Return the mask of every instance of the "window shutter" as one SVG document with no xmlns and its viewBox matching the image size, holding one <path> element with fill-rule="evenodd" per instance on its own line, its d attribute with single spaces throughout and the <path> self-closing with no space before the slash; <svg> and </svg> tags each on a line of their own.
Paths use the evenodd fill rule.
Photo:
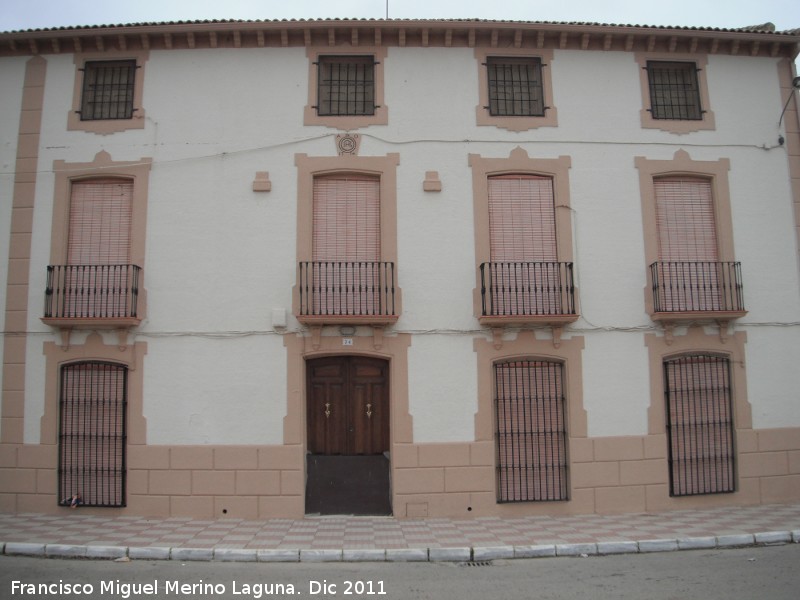
<svg viewBox="0 0 800 600">
<path fill-rule="evenodd" d="M 105 179 L 73 183 L 71 194 L 68 248 L 68 265 L 95 265 L 128 264 L 130 260 L 130 243 L 131 207 L 133 192 L 133 182 L 116 179 Z"/>
<path fill-rule="evenodd" d="M 685 177 L 671 177 L 655 179 L 655 190 L 659 253 L 659 260 L 664 261 L 718 261 L 715 215 L 710 182 L 705 179 Z"/>
<path fill-rule="evenodd" d="M 489 193 L 490 249 L 492 262 L 512 262 L 557 261 L 553 184 L 552 178 L 528 175 L 506 175 L 488 178 Z"/>
<path fill-rule="evenodd" d="M 313 244 L 312 255 L 314 261 L 380 261 L 380 211 L 379 178 L 352 176 L 338 177 L 319 177 L 314 180 L 313 215 Z"/>
</svg>

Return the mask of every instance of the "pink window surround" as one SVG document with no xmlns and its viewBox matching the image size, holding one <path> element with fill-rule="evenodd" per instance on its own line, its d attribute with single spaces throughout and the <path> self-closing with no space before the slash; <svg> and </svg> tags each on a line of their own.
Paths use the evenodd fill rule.
<svg viewBox="0 0 800 600">
<path fill-rule="evenodd" d="M 55 180 L 49 277 L 54 277 L 46 298 L 44 322 L 60 329 L 66 336 L 73 328 L 119 329 L 121 337 L 127 328 L 138 325 L 146 315 L 146 291 L 144 287 L 144 267 L 148 186 L 151 159 L 145 158 L 132 162 L 115 162 L 106 151 L 100 151 L 91 163 L 69 163 L 54 160 Z"/>
<path fill-rule="evenodd" d="M 293 289 L 293 312 L 298 320 L 314 329 L 326 324 L 362 324 L 380 327 L 396 322 L 403 308 L 397 261 L 397 191 L 396 169 L 400 159 L 398 154 L 365 157 L 347 154 L 339 156 L 313 157 L 299 153 L 294 159 L 298 170 L 297 237 L 298 280 Z M 364 278 L 376 281 L 376 287 L 351 306 L 348 301 L 315 299 L 315 295 L 349 293 L 350 286 Z M 341 261 L 354 266 L 341 269 L 336 264 L 328 265 L 319 261 Z M 329 307 L 328 302 L 335 302 L 331 310 L 321 310 Z M 314 274 L 322 267 L 325 273 Z"/>
<path fill-rule="evenodd" d="M 480 126 L 490 126 L 513 131 L 526 131 L 542 127 L 554 127 L 558 126 L 557 109 L 554 102 L 553 87 L 551 74 L 553 66 L 554 54 L 553 49 L 543 48 L 527 48 L 507 47 L 503 48 L 487 47 L 476 47 L 474 53 L 478 70 L 478 98 L 479 102 L 476 108 L 476 123 Z M 537 59 L 541 65 L 541 72 L 544 112 L 543 116 L 503 116 L 490 114 L 490 98 L 487 63 L 492 59 L 501 59 L 507 58 L 515 61 L 526 58 Z"/>
<path fill-rule="evenodd" d="M 72 105 L 67 117 L 67 129 L 73 131 L 82 131 L 104 135 L 116 133 L 132 129 L 144 129 L 146 113 L 143 104 L 143 94 L 145 67 L 150 54 L 148 50 L 125 51 L 117 50 L 108 50 L 103 52 L 79 52 L 74 55 L 75 71 Z M 87 62 L 134 60 L 136 64 L 134 72 L 132 108 L 133 108 L 132 118 L 82 120 L 80 112 L 82 108 L 84 74 Z"/>
<path fill-rule="evenodd" d="M 342 46 L 327 47 L 323 46 L 312 46 L 305 49 L 309 61 L 308 80 L 308 104 L 304 107 L 303 124 L 308 126 L 315 125 L 336 128 L 342 130 L 354 130 L 373 125 L 388 125 L 388 108 L 385 101 L 384 92 L 384 64 L 387 58 L 387 48 L 383 46 L 360 46 L 356 47 Z M 371 57 L 374 61 L 373 83 L 374 89 L 374 101 L 375 109 L 373 114 L 357 115 L 320 115 L 317 108 L 320 102 L 320 92 L 318 82 L 318 73 L 320 57 Z"/>
<path fill-rule="evenodd" d="M 645 295 L 646 309 L 654 320 L 666 322 L 697 319 L 713 319 L 721 322 L 746 315 L 739 265 L 735 260 L 730 195 L 727 178 L 730 160 L 706 161 L 693 161 L 685 150 L 677 150 L 672 160 L 649 160 L 643 157 L 635 157 L 635 164 L 639 172 L 643 218 L 646 267 L 649 271 Z"/>
<path fill-rule="evenodd" d="M 502 327 L 527 323 L 547 325 L 558 328 L 577 319 L 579 311 L 572 269 L 572 230 L 569 206 L 569 170 L 572 160 L 567 156 L 550 159 L 530 158 L 523 148 L 517 147 L 505 158 L 485 158 L 479 155 L 469 155 L 469 163 L 472 169 L 476 259 L 476 287 L 473 295 L 476 319 L 498 331 Z M 499 258 L 515 259 L 498 262 Z"/>
<path fill-rule="evenodd" d="M 638 67 L 642 102 L 642 107 L 640 111 L 641 127 L 649 129 L 658 129 L 666 132 L 678 134 L 685 134 L 698 131 L 715 129 L 715 116 L 711 107 L 707 80 L 708 54 L 687 54 L 660 52 L 634 52 L 634 59 Z M 668 62 L 689 62 L 697 68 L 697 80 L 700 105 L 703 111 L 700 119 L 672 119 L 654 118 L 651 111 L 651 98 L 650 83 L 648 73 L 648 63 L 653 61 Z"/>
</svg>

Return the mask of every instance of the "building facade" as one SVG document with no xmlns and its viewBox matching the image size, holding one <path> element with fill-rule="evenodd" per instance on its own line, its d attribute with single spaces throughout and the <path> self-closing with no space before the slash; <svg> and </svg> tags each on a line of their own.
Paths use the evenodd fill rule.
<svg viewBox="0 0 800 600">
<path fill-rule="evenodd" d="M 0 313 L 3 317 L 0 429 L 0 511 L 52 513 L 77 503 L 83 510 L 116 514 L 259 518 L 330 514 L 389 514 L 406 517 L 611 513 L 800 501 L 800 134 L 794 65 L 800 34 L 766 26 L 736 30 L 523 22 L 324 20 L 172 23 L 0 33 Z"/>
</svg>

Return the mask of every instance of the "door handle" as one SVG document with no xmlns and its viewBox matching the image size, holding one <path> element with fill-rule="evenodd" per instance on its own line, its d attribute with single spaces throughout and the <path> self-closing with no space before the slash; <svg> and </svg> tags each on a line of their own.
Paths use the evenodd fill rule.
<svg viewBox="0 0 800 600">
<path fill-rule="evenodd" d="M 325 411 L 324 413 L 327 419 L 329 418 L 331 413 L 330 408 L 330 403 L 325 403 Z"/>
<path fill-rule="evenodd" d="M 366 416 L 371 419 L 372 414 L 371 407 L 371 403 L 367 403 L 366 408 Z"/>
</svg>

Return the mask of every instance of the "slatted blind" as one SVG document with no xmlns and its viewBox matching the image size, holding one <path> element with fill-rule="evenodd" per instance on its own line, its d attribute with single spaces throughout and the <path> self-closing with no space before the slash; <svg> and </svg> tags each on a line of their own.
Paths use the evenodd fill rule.
<svg viewBox="0 0 800 600">
<path fill-rule="evenodd" d="M 712 193 L 710 180 L 688 177 L 659 178 L 654 181 L 659 249 L 659 261 L 718 261 L 716 226 Z"/>
<path fill-rule="evenodd" d="M 735 462 L 730 370 L 729 359 L 722 357 L 707 355 L 691 355 L 665 361 L 664 365 L 668 428 L 671 494 L 675 496 L 731 492 L 735 490 L 734 469 Z"/>
<path fill-rule="evenodd" d="M 380 261 L 380 208 L 379 181 L 378 177 L 353 176 L 315 177 L 313 193 L 313 244 L 312 255 L 314 261 Z"/>
<path fill-rule="evenodd" d="M 553 183 L 552 178 L 532 175 L 502 175 L 488 178 L 489 200 L 490 248 L 492 262 L 557 261 Z"/>
<path fill-rule="evenodd" d="M 70 203 L 68 250 L 68 265 L 126 264 L 130 263 L 130 235 L 133 182 L 119 179 L 96 179 L 89 181 L 73 182 Z"/>
<path fill-rule="evenodd" d="M 61 372 L 59 442 L 59 503 L 69 505 L 71 498 L 76 494 L 80 495 L 82 504 L 89 506 L 125 506 L 126 400 L 127 370 L 126 366 L 97 362 L 85 362 L 63 366 Z"/>
<path fill-rule="evenodd" d="M 568 500 L 565 400 L 563 385 L 563 364 L 553 361 L 521 360 L 495 364 L 495 393 L 498 487 L 498 501 L 503 502 Z"/>
</svg>

